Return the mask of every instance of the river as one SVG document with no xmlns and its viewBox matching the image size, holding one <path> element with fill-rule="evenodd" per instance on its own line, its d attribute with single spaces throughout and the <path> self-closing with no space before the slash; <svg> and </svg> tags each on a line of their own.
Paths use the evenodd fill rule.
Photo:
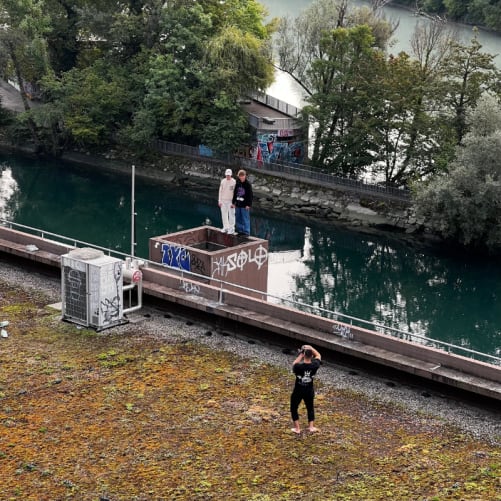
<svg viewBox="0 0 501 501">
<path fill-rule="evenodd" d="M 279 218 L 256 210 L 252 214 L 252 234 L 269 239 L 270 246 L 268 290 L 270 294 L 303 302 L 431 337 L 493 355 L 501 355 L 501 268 L 498 261 L 480 260 L 416 249 L 396 239 L 355 233 L 336 226 L 306 225 L 292 220 L 285 214 Z M 131 181 L 127 176 L 101 173 L 56 162 L 35 161 L 13 156 L 0 156 L 0 218 L 23 224 L 127 253 L 130 252 L 130 203 Z M 216 226 L 220 226 L 220 216 L 215 197 L 213 201 L 191 196 L 177 188 L 168 188 L 136 178 L 136 218 L 137 256 L 147 257 L 149 238 L 204 224 L 208 220 Z"/>
<path fill-rule="evenodd" d="M 411 11 L 400 7 L 387 5 L 383 9 L 384 16 L 391 21 L 398 21 L 398 27 L 394 36 L 394 43 L 390 52 L 396 53 L 403 51 L 411 54 L 410 41 L 417 23 L 425 23 L 429 22 L 426 18 L 417 16 Z M 299 107 L 304 104 L 303 97 L 300 87 L 287 75 L 277 70 L 275 81 L 266 92 L 272 96 Z M 297 16 L 312 3 L 312 0 L 258 0 L 268 10 L 269 18 L 288 16 L 293 18 Z M 501 35 L 484 30 L 478 30 L 478 38 L 483 47 L 483 51 L 496 56 L 495 62 L 501 69 Z M 457 39 L 464 43 L 467 43 L 473 38 L 473 27 L 454 23 L 447 23 L 453 29 Z M 358 0 L 350 2 L 350 5 L 357 6 L 368 5 L 368 3 Z"/>
</svg>

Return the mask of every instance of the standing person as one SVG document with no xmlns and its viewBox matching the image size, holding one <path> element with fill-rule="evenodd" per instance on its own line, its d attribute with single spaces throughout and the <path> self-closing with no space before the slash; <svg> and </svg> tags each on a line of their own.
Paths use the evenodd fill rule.
<svg viewBox="0 0 501 501">
<path fill-rule="evenodd" d="M 232 176 L 232 169 L 226 169 L 225 174 L 225 178 L 222 179 L 220 183 L 218 199 L 218 206 L 220 207 L 223 227 L 222 231 L 229 234 L 233 234 L 235 225 L 235 209 L 232 202 L 234 189 L 235 187 L 236 181 Z"/>
<path fill-rule="evenodd" d="M 232 201 L 232 207 L 235 207 L 236 225 L 236 230 L 239 235 L 250 236 L 250 211 L 253 199 L 253 193 L 251 183 L 246 178 L 246 170 L 239 170 L 234 190 Z"/>
<path fill-rule="evenodd" d="M 290 430 L 297 434 L 301 433 L 299 421 L 298 407 L 302 400 L 304 401 L 307 411 L 308 427 L 308 431 L 315 432 L 319 430 L 314 425 L 315 414 L 314 409 L 314 391 L 313 378 L 321 364 L 321 355 L 316 349 L 309 345 L 303 345 L 298 356 L 293 363 L 293 372 L 296 376 L 295 385 L 290 400 L 290 411 L 294 427 Z"/>
</svg>

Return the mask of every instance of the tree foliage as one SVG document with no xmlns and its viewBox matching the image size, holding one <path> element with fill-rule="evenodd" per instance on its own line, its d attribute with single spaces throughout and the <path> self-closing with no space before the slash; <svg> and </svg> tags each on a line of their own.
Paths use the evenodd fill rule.
<svg viewBox="0 0 501 501">
<path fill-rule="evenodd" d="M 465 135 L 462 145 L 457 147 L 457 154 L 447 173 L 443 173 L 430 179 L 426 185 L 421 185 L 416 187 L 415 204 L 419 215 L 425 218 L 427 225 L 440 235 L 470 247 L 489 250 L 498 249 L 501 245 L 501 167 L 499 160 L 501 153 L 501 106 L 497 98 L 489 95 L 484 95 L 475 109 L 467 115 L 467 121 L 470 131 Z"/>
<path fill-rule="evenodd" d="M 303 89 L 307 105 L 304 109 L 304 116 L 314 128 L 311 163 L 338 175 L 356 178 L 371 175 L 391 185 L 408 186 L 412 181 L 423 179 L 446 168 L 454 154 L 454 146 L 460 143 L 466 131 L 465 116 L 475 105 L 483 91 L 499 92 L 500 75 L 493 62 L 494 56 L 484 53 L 476 37 L 468 44 L 460 44 L 446 23 L 438 18 L 417 24 L 411 40 L 411 52 L 390 54 L 392 26 L 377 16 L 378 9 L 349 11 L 347 3 L 342 0 L 316 0 L 294 22 L 286 18 L 279 27 L 278 55 L 281 69 L 293 76 Z"/>
<path fill-rule="evenodd" d="M 499 92 L 501 73 L 494 63 L 495 56 L 482 52 L 482 46 L 475 35 L 468 46 L 455 41 L 450 42 L 451 48 L 441 68 L 445 84 L 446 104 L 451 109 L 453 116 L 453 125 L 458 143 L 460 143 L 466 131 L 466 114 L 476 106 L 477 101 L 484 92 Z"/>
<path fill-rule="evenodd" d="M 145 149 L 153 138 L 175 139 L 196 144 L 203 139 L 228 152 L 247 137 L 238 112 L 238 100 L 250 92 L 264 90 L 271 82 L 273 72 L 269 55 L 270 27 L 264 24 L 264 9 L 254 0 L 239 0 L 194 2 L 185 0 L 121 0 L 114 2 L 99 0 L 0 0 L 7 23 L 12 29 L 4 29 L 4 48 L 14 47 L 10 57 L 17 56 L 20 80 L 41 86 L 43 93 L 43 106 L 26 114 L 33 124 L 33 134 L 46 150 L 54 153 L 69 145 L 96 146 L 117 138 Z M 215 131 L 214 115 L 221 117 L 221 104 L 237 122 L 233 125 L 226 119 L 223 127 L 217 126 L 218 134 L 209 134 L 204 127 L 210 123 L 210 130 Z M 39 47 L 46 49 L 43 58 L 40 51 L 29 60 L 37 41 Z M 7 35 L 14 40 L 9 45 Z M 4 73 L 11 73 L 7 65 Z"/>
<path fill-rule="evenodd" d="M 295 19 L 281 18 L 278 29 L 275 44 L 278 55 L 278 65 L 281 70 L 289 74 L 304 90 L 307 95 L 311 95 L 318 90 L 318 83 L 310 70 L 314 62 L 329 57 L 325 50 L 322 40 L 325 34 L 339 28 L 352 28 L 363 24 L 369 26 L 373 37 L 372 44 L 376 47 L 383 49 L 387 46 L 394 27 L 383 18 L 378 17 L 374 12 L 367 8 L 362 8 L 353 10 L 349 9 L 347 0 L 316 0 Z"/>
<path fill-rule="evenodd" d="M 327 167 L 336 174 L 355 178 L 363 166 L 372 162 L 369 151 L 372 147 L 371 127 L 373 123 L 372 116 L 373 105 L 370 94 L 371 82 L 378 50 L 373 47 L 374 41 L 370 28 L 364 25 L 352 28 L 338 28 L 323 35 L 319 47 L 323 57 L 313 61 L 308 71 L 309 77 L 315 91 L 308 99 L 308 104 L 304 109 L 315 128 L 315 136 L 312 159 L 313 163 Z"/>
<path fill-rule="evenodd" d="M 435 15 L 435 14 L 460 22 L 497 31 L 501 31 L 501 6 L 498 0 L 398 0 L 398 3 L 414 8 L 420 13 Z"/>
</svg>

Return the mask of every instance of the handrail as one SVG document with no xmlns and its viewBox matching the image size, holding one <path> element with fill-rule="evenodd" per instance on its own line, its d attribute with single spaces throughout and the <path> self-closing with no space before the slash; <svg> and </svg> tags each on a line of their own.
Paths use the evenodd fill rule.
<svg viewBox="0 0 501 501">
<path fill-rule="evenodd" d="M 383 325 L 373 321 L 363 319 L 336 311 L 329 310 L 316 306 L 285 298 L 233 283 L 173 267 L 166 264 L 152 261 L 139 257 L 141 261 L 155 267 L 166 268 L 181 273 L 182 280 L 187 275 L 194 279 L 203 280 L 209 279 L 213 282 L 218 283 L 222 293 L 224 286 L 229 286 L 251 293 L 265 296 L 267 301 L 271 299 L 283 304 L 288 304 L 295 309 L 302 311 L 309 310 L 312 314 L 337 321 L 340 316 L 342 323 L 347 323 L 351 325 L 355 322 L 369 326 L 375 331 L 395 337 L 415 342 L 419 341 L 423 345 L 432 346 L 449 354 L 453 352 L 459 352 L 473 359 L 483 358 L 496 365 L 501 365 L 501 358 L 496 356 L 474 350 L 414 333 Z M 27 230 L 37 233 L 43 239 L 50 240 L 44 237 L 49 236 L 51 240 L 56 239 L 63 240 L 59 243 L 69 242 L 73 247 L 90 247 L 100 250 L 109 255 L 138 259 L 138 256 L 134 256 L 97 245 L 25 225 L 0 218 L 0 224 L 12 228 Z"/>
</svg>

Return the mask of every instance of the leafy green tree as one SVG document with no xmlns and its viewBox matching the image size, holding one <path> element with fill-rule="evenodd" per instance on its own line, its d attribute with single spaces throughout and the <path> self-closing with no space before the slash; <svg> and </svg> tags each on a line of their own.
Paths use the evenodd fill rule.
<svg viewBox="0 0 501 501">
<path fill-rule="evenodd" d="M 442 68 L 448 60 L 450 52 L 452 33 L 442 21 L 436 19 L 429 22 L 417 24 L 411 40 L 411 55 L 413 60 L 412 69 L 414 81 L 413 88 L 408 88 L 406 97 L 407 115 L 402 136 L 399 131 L 398 137 L 402 138 L 404 146 L 398 155 L 398 167 L 391 179 L 391 183 L 406 184 L 413 179 L 419 179 L 443 167 L 450 160 L 451 136 L 448 120 L 444 120 L 444 106 L 445 94 Z M 399 92 L 395 98 L 402 99 Z M 408 76 L 404 76 L 403 85 Z M 397 131 L 403 130 L 397 127 Z M 400 85 L 397 78 L 396 83 Z"/>
<path fill-rule="evenodd" d="M 29 126 L 34 137 L 53 154 L 72 144 L 88 147 L 102 145 L 114 138 L 146 148 L 152 139 L 160 137 L 198 144 L 202 139 L 231 151 L 235 145 L 237 134 L 243 141 L 247 136 L 237 101 L 248 92 L 265 89 L 271 83 L 273 70 L 270 60 L 269 42 L 272 27 L 264 24 L 264 8 L 255 0 L 236 0 L 195 2 L 188 0 L 121 0 L 112 3 L 102 0 L 1 0 L 4 28 L 0 35 L 5 57 L 4 74 L 14 68 L 20 82 L 36 82 L 42 86 L 44 103 L 35 110 L 26 105 L 29 112 L 19 120 L 18 127 Z M 221 118 L 226 111 L 234 122 L 222 120 L 227 129 L 216 125 L 215 116 Z"/>
<path fill-rule="evenodd" d="M 455 41 L 451 41 L 451 49 L 449 57 L 445 60 L 441 70 L 444 78 L 447 105 L 453 113 L 453 125 L 456 133 L 457 143 L 460 143 L 467 130 L 466 121 L 466 114 L 476 106 L 477 101 L 482 94 L 489 91 L 500 92 L 499 84 L 501 73 L 494 64 L 494 55 L 482 52 L 482 46 L 475 35 L 468 46 Z"/>
<path fill-rule="evenodd" d="M 443 5 L 443 0 L 424 0 L 420 5 L 425 11 L 433 14 L 436 13 L 440 13 L 444 12 L 445 8 L 444 3 Z"/>
<path fill-rule="evenodd" d="M 453 18 L 458 20 L 462 19 L 467 15 L 468 9 L 468 3 L 463 0 L 443 0 L 444 6 L 446 7 L 448 15 Z"/>
<path fill-rule="evenodd" d="M 483 23 L 486 27 L 497 31 L 501 31 L 501 6 L 498 1 L 496 4 L 492 3 L 488 3 L 483 10 Z"/>
<path fill-rule="evenodd" d="M 134 116 L 133 126 L 125 130 L 125 135 L 131 139 L 145 141 L 147 131 L 150 140 L 156 137 L 195 144 L 205 141 L 210 148 L 234 151 L 236 139 L 235 133 L 240 134 L 240 143 L 247 137 L 241 125 L 242 114 L 238 108 L 238 99 L 254 90 L 265 89 L 272 81 L 272 67 L 269 61 L 268 31 L 260 28 L 258 13 L 263 12 L 252 2 L 245 3 L 236 0 L 227 4 L 211 3 L 184 7 L 179 4 L 175 10 L 166 9 L 160 22 L 165 35 L 144 65 L 146 77 L 144 98 Z M 233 127 L 227 119 L 222 120 L 227 126 L 226 132 L 215 125 L 215 116 L 222 118 L 221 109 L 226 109 L 236 121 Z M 236 15 L 227 20 L 227 24 L 221 23 L 221 15 L 214 17 L 223 8 L 238 7 Z M 256 22 L 256 26 L 240 26 L 232 24 L 240 19 L 243 24 L 250 18 Z M 250 12 L 246 15 L 245 6 L 249 6 Z M 144 130 L 144 122 L 151 124 Z M 214 25 L 220 26 L 216 31 Z"/>
<path fill-rule="evenodd" d="M 349 9 L 347 0 L 316 0 L 295 19 L 281 18 L 278 29 L 275 44 L 278 55 L 278 65 L 279 69 L 289 74 L 302 88 L 306 95 L 310 96 L 325 86 L 310 70 L 314 61 L 321 60 L 327 57 L 322 39 L 325 34 L 339 28 L 351 28 L 364 24 L 370 27 L 374 38 L 372 43 L 383 50 L 388 44 L 394 28 L 384 19 L 378 17 L 374 12 L 367 8 L 351 10 Z"/>
<path fill-rule="evenodd" d="M 374 84 L 374 118 L 373 129 L 375 150 L 373 171 L 382 174 L 386 183 L 392 185 L 407 185 L 410 179 L 422 178 L 434 169 L 432 158 L 435 152 L 438 127 L 437 120 L 430 114 L 423 112 L 423 101 L 430 98 L 424 94 L 424 87 L 415 84 L 423 78 L 420 63 L 402 52 L 396 57 L 380 58 L 380 67 L 378 79 Z"/>
<path fill-rule="evenodd" d="M 248 117 L 237 102 L 222 91 L 219 96 L 214 100 L 212 109 L 207 124 L 203 129 L 200 140 L 218 152 L 233 152 L 244 142 L 250 140 L 248 121 Z"/>
<path fill-rule="evenodd" d="M 97 146 L 110 143 L 118 123 L 127 118 L 126 114 L 128 98 L 125 89 L 126 75 L 110 72 L 109 68 L 100 62 L 95 65 L 81 70 L 75 69 L 64 73 L 61 79 L 45 80 L 44 90 L 50 94 L 51 101 L 32 111 L 40 123 L 44 122 L 49 130 L 54 131 L 51 135 L 51 144 L 61 146 L 69 139 L 70 143 L 82 146 Z M 57 135 L 56 131 L 61 131 L 64 142 L 54 141 Z"/>
<path fill-rule="evenodd" d="M 48 62 L 46 36 L 50 31 L 50 23 L 45 13 L 42 1 L 32 0 L 2 0 L 0 12 L 0 48 L 3 53 L 2 59 L 6 64 L 3 70 L 4 76 L 11 78 L 17 83 L 25 110 L 30 110 L 28 85 L 36 84 L 40 78 L 50 70 Z M 31 138 L 37 149 L 41 147 L 38 131 L 35 122 L 27 115 L 25 122 L 30 132 Z"/>
<path fill-rule="evenodd" d="M 372 156 L 370 152 L 373 148 L 371 130 L 373 122 L 373 105 L 371 92 L 374 68 L 378 50 L 373 47 L 374 41 L 370 28 L 365 25 L 352 28 L 339 28 L 323 35 L 320 46 L 323 58 L 314 60 L 308 73 L 315 91 L 308 99 L 308 105 L 303 108 L 315 128 L 315 135 L 312 158 L 312 163 L 327 168 L 335 174 L 355 178 L 364 166 L 371 164 Z"/>
<path fill-rule="evenodd" d="M 479 101 L 477 107 L 467 115 L 470 131 L 464 136 L 462 146 L 457 146 L 457 156 L 447 173 L 442 173 L 431 178 L 426 184 L 416 185 L 415 204 L 418 216 L 424 217 L 431 229 L 444 238 L 454 240 L 465 246 L 481 250 L 498 250 L 501 246 L 501 167 L 499 160 L 501 153 L 501 106 L 495 97 L 485 94 Z"/>
</svg>

